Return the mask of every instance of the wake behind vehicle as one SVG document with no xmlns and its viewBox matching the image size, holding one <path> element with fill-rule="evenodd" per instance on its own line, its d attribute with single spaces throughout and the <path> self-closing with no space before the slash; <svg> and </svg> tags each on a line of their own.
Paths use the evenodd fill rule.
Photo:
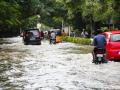
<svg viewBox="0 0 120 90">
<path fill-rule="evenodd" d="M 31 44 L 40 45 L 41 43 L 41 39 L 40 34 L 38 29 L 27 29 L 23 31 L 23 41 L 25 45 Z"/>
</svg>

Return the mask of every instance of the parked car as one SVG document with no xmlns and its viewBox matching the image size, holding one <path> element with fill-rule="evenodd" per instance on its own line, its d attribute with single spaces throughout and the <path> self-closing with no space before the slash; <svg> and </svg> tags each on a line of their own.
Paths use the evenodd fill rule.
<svg viewBox="0 0 120 90">
<path fill-rule="evenodd" d="M 111 61 L 114 60 L 120 60 L 120 30 L 115 30 L 108 32 L 104 32 L 104 34 L 106 38 L 107 42 L 106 47 L 106 58 Z"/>
<path fill-rule="evenodd" d="M 22 38 L 23 36 L 23 41 L 25 45 L 32 44 L 40 45 L 41 43 L 41 39 L 40 34 L 38 29 L 27 29 L 23 31 L 23 34 Z"/>
</svg>

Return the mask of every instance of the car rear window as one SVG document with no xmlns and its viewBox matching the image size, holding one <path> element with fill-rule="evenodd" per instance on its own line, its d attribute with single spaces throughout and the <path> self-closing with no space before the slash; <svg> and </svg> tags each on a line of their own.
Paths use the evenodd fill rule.
<svg viewBox="0 0 120 90">
<path fill-rule="evenodd" d="M 115 41 L 120 41 L 120 34 L 112 34 L 111 37 L 111 41 L 117 42 Z"/>
<path fill-rule="evenodd" d="M 31 33 L 32 31 L 33 35 L 38 36 L 39 34 L 38 30 L 30 30 Z"/>
</svg>

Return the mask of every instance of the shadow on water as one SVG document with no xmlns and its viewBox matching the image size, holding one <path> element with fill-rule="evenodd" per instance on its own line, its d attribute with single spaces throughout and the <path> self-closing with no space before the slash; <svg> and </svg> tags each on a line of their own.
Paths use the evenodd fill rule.
<svg viewBox="0 0 120 90">
<path fill-rule="evenodd" d="M 119 60 L 114 60 L 114 62 L 120 62 L 120 58 Z"/>
</svg>

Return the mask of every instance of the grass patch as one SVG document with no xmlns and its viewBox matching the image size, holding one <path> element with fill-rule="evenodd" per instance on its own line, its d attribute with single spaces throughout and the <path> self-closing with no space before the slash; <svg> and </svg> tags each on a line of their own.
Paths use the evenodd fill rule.
<svg viewBox="0 0 120 90">
<path fill-rule="evenodd" d="M 64 36 L 66 37 L 62 37 L 63 41 L 65 41 L 75 43 L 85 45 L 90 45 L 91 44 L 91 40 L 89 38 L 85 38 L 75 37 Z"/>
</svg>

